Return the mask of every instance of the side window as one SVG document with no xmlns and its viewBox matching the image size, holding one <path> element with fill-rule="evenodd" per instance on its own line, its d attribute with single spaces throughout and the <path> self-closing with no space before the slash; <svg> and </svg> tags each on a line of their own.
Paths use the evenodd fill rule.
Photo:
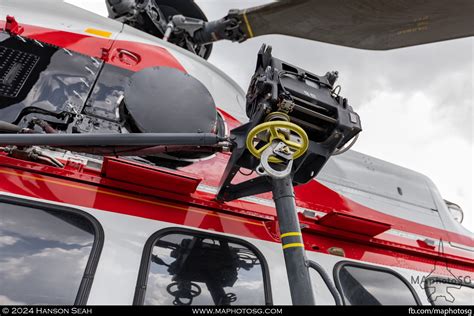
<svg viewBox="0 0 474 316">
<path fill-rule="evenodd" d="M 314 296 L 316 305 L 336 305 L 336 302 L 332 294 L 319 273 L 315 269 L 310 269 L 310 277 Z"/>
<path fill-rule="evenodd" d="M 0 304 L 19 305 L 45 304 L 60 305 L 85 304 L 90 289 L 91 281 L 100 252 L 103 235 L 99 224 L 91 217 L 81 212 L 65 208 L 7 197 L 0 197 Z"/>
<path fill-rule="evenodd" d="M 466 284 L 461 283 L 457 280 L 448 279 L 442 278 L 427 278 L 425 281 L 425 290 L 429 300 L 432 305 L 472 305 L 474 298 L 474 285 L 470 283 Z"/>
<path fill-rule="evenodd" d="M 315 299 L 315 305 L 342 305 L 342 300 L 340 294 L 337 289 L 334 285 L 331 279 L 323 267 L 316 262 L 311 260 L 308 260 L 309 269 L 312 288 Z"/>
<path fill-rule="evenodd" d="M 268 271 L 265 261 L 259 252 L 246 242 L 219 236 L 184 230 L 167 230 L 163 232 L 159 232 L 152 237 L 145 248 L 142 264 L 142 269 L 138 282 L 135 304 L 158 305 L 264 305 L 269 303 L 271 297 L 268 283 Z"/>
<path fill-rule="evenodd" d="M 419 304 L 419 300 L 414 291 L 405 279 L 397 273 L 389 269 L 352 263 L 344 262 L 335 266 L 335 278 L 337 286 L 343 297 L 345 305 L 415 305 Z"/>
</svg>

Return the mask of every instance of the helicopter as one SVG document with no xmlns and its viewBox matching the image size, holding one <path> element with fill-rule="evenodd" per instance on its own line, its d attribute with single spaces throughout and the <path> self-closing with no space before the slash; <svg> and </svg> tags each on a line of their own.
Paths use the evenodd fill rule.
<svg viewBox="0 0 474 316">
<path fill-rule="evenodd" d="M 454 0 L 447 6 L 439 1 L 373 0 L 341 1 L 300 0 L 280 1 L 257 7 L 232 10 L 224 17 L 210 22 L 193 0 L 106 0 L 109 19 L 60 1 L 1 0 L 0 14 L 0 89 L 0 305 L 227 305 L 468 305 L 472 303 L 474 269 L 472 233 L 461 226 L 463 211 L 457 204 L 444 200 L 430 179 L 414 171 L 350 150 L 362 131 L 362 119 L 337 88 L 338 71 L 318 75 L 280 59 L 268 44 L 261 47 L 247 94 L 224 72 L 207 62 L 214 42 L 226 40 L 238 43 L 267 34 L 280 34 L 355 48 L 377 50 L 395 49 L 474 35 L 472 0 Z"/>
</svg>

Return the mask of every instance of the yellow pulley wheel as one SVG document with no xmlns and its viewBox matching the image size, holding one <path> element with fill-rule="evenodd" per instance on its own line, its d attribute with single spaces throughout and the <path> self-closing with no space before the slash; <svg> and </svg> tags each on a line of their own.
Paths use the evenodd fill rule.
<svg viewBox="0 0 474 316">
<path fill-rule="evenodd" d="M 274 140 L 279 140 L 288 146 L 293 152 L 293 159 L 298 158 L 304 154 L 308 148 L 309 144 L 309 140 L 305 131 L 299 126 L 293 123 L 284 121 L 270 121 L 258 125 L 251 130 L 248 135 L 246 141 L 246 145 L 251 154 L 257 158 L 260 159 L 263 152 L 271 145 Z M 267 162 L 274 163 L 281 163 L 282 160 L 274 156 L 270 156 Z M 266 144 L 257 149 L 256 146 L 261 140 L 266 141 Z M 299 141 L 292 141 L 289 136 L 295 133 Z M 267 139 L 263 139 L 258 136 L 263 134 L 266 135 Z"/>
</svg>

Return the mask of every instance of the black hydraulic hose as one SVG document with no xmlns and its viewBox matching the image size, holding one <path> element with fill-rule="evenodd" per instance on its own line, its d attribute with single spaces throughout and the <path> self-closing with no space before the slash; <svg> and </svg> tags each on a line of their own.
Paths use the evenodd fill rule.
<svg viewBox="0 0 474 316">
<path fill-rule="evenodd" d="M 325 283 L 327 287 L 331 293 L 335 301 L 336 305 L 343 305 L 341 297 L 338 291 L 331 281 L 329 277 L 325 271 L 320 265 L 315 262 L 311 260 L 307 261 L 309 267 L 312 268 L 317 271 Z"/>
<path fill-rule="evenodd" d="M 21 131 L 22 129 L 18 126 L 4 121 L 0 121 L 0 133 L 17 133 Z"/>
</svg>

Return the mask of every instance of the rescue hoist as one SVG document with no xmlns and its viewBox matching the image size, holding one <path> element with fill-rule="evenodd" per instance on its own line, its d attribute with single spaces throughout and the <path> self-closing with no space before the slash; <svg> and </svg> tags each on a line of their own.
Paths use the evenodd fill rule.
<svg viewBox="0 0 474 316">
<path fill-rule="evenodd" d="M 269 46 L 263 45 L 258 56 L 256 71 L 252 79 L 247 95 L 247 106 L 246 110 L 249 122 L 231 131 L 232 153 L 221 181 L 217 199 L 223 201 L 227 201 L 251 195 L 272 191 L 278 218 L 281 239 L 293 304 L 300 305 L 314 305 L 314 300 L 308 268 L 310 264 L 306 259 L 303 240 L 296 210 L 293 186 L 308 182 L 316 176 L 331 155 L 339 151 L 345 150 L 344 146 L 361 131 L 359 116 L 353 111 L 347 100 L 338 94 L 340 90 L 333 86 L 338 76 L 338 72 L 329 72 L 324 76 L 318 76 L 273 57 Z M 242 168 L 255 171 L 258 176 L 240 183 L 231 183 L 236 174 Z"/>
</svg>

